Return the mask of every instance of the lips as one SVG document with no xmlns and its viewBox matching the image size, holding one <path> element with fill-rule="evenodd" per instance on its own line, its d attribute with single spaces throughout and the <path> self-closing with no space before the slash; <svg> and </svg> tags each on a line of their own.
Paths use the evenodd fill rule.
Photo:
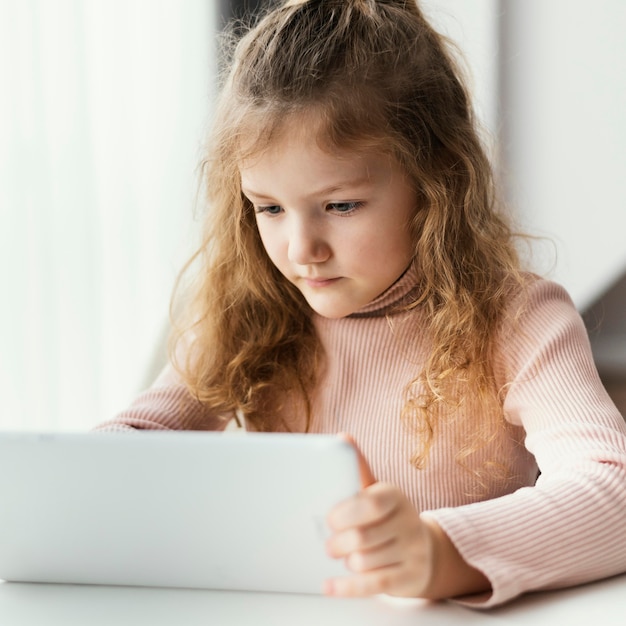
<svg viewBox="0 0 626 626">
<path fill-rule="evenodd" d="M 333 284 L 340 279 L 338 278 L 313 278 L 303 277 L 303 281 L 310 287 L 315 288 L 322 288 Z"/>
</svg>

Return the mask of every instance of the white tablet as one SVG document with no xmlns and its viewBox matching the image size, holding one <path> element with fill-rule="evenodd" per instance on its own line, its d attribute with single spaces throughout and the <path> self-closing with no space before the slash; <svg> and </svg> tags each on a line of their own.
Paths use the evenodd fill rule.
<svg viewBox="0 0 626 626">
<path fill-rule="evenodd" d="M 327 532 L 325 517 L 333 505 L 359 491 L 358 461 L 353 446 L 333 435 L 173 432 L 140 431 L 136 433 L 42 434 L 0 433 L 0 576 L 3 580 L 319 593 L 326 578 L 347 573 L 343 564 L 328 557 L 323 546 Z"/>
</svg>

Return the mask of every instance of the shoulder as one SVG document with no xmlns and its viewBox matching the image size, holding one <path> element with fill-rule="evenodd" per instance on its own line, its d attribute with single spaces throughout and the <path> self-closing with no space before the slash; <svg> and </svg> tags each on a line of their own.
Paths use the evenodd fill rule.
<svg viewBox="0 0 626 626">
<path fill-rule="evenodd" d="M 507 379 L 521 370 L 539 366 L 559 354 L 564 358 L 576 356 L 576 360 L 582 358 L 587 361 L 592 358 L 587 332 L 581 316 L 567 290 L 558 283 L 529 273 L 525 275 L 522 283 L 511 290 L 510 300 L 502 320 L 496 343 L 496 364 L 505 370 Z"/>
<path fill-rule="evenodd" d="M 577 325 L 582 324 L 582 319 L 568 291 L 561 284 L 527 272 L 523 277 L 523 281 L 510 290 L 509 302 L 502 322 L 503 332 L 513 332 L 515 328 L 523 328 L 528 332 L 535 332 L 541 335 L 549 327 L 553 327 L 568 322 Z"/>
<path fill-rule="evenodd" d="M 522 282 L 510 290 L 510 299 L 508 312 L 517 315 L 540 308 L 558 305 L 575 310 L 575 306 L 569 293 L 564 286 L 554 281 L 550 280 L 529 272 L 522 274 Z"/>
</svg>

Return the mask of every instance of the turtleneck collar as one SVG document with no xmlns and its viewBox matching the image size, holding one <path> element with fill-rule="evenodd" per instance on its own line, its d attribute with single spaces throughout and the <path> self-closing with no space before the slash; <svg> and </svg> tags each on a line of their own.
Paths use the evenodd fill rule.
<svg viewBox="0 0 626 626">
<path fill-rule="evenodd" d="M 395 309 L 399 309 L 403 304 L 407 304 L 416 293 L 418 289 L 418 272 L 413 262 L 402 275 L 389 287 L 372 301 L 354 313 L 348 316 L 349 318 L 373 317 L 384 316 L 393 313 Z"/>
</svg>

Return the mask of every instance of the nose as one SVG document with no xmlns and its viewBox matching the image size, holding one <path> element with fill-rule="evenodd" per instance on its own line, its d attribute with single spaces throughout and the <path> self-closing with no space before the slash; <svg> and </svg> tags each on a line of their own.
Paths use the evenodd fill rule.
<svg viewBox="0 0 626 626">
<path fill-rule="evenodd" d="M 300 265 L 305 265 L 313 263 L 320 263 L 325 261 L 331 256 L 331 248 L 321 226 L 313 219 L 294 219 L 290 229 L 288 247 L 288 258 L 292 263 Z"/>
</svg>

